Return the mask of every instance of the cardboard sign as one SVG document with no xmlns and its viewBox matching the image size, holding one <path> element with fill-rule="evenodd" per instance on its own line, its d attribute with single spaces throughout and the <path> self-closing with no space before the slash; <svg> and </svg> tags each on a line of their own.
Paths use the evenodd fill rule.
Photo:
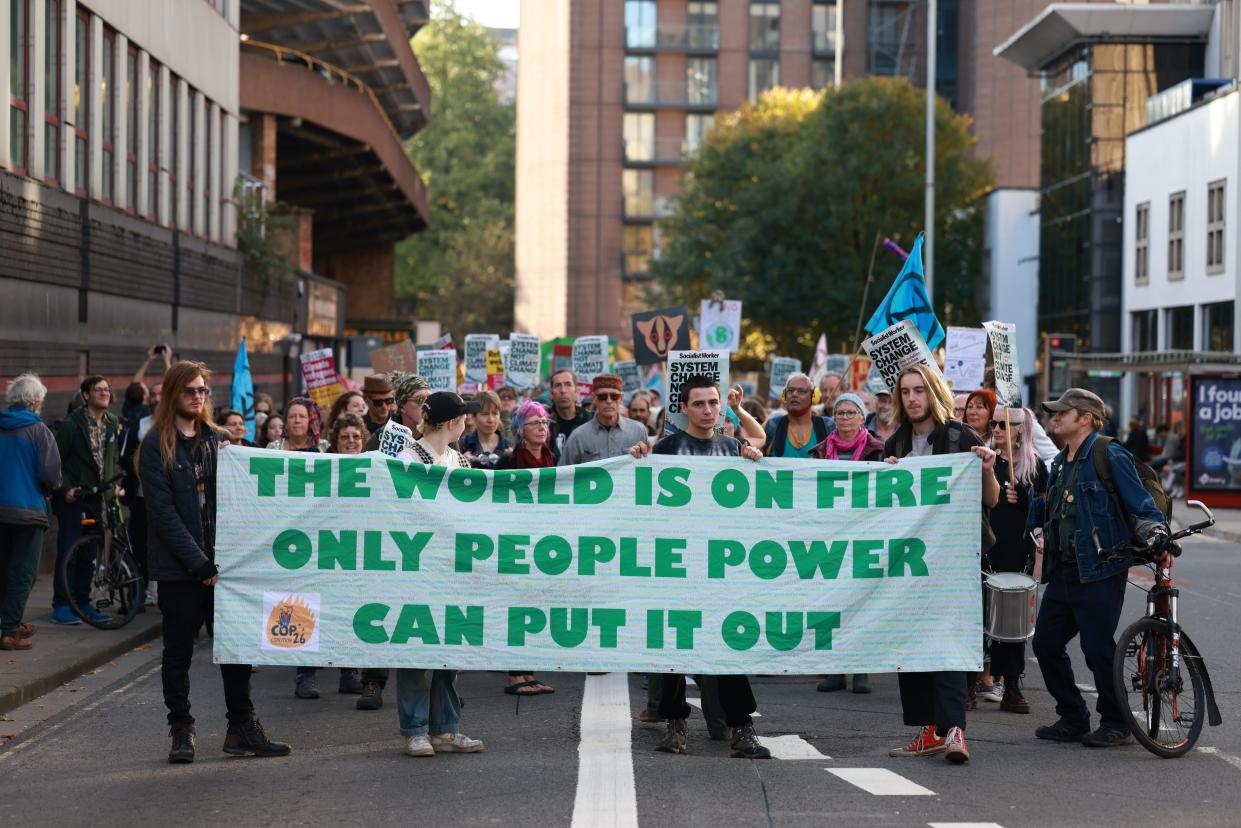
<svg viewBox="0 0 1241 828">
<path fill-rule="evenodd" d="M 771 376 L 769 396 L 774 399 L 781 396 L 791 375 L 802 371 L 802 363 L 800 359 L 778 356 L 772 358 Z"/>
<path fill-rule="evenodd" d="M 441 336 L 435 341 L 431 347 L 434 350 L 442 350 L 449 349 L 456 350 L 451 332 Z"/>
<path fill-rule="evenodd" d="M 340 384 L 333 351 L 329 349 L 321 349 L 300 354 L 301 369 L 308 395 L 320 408 L 329 408 L 336 397 L 344 391 Z"/>
<path fill-rule="evenodd" d="M 837 374 L 843 377 L 849 371 L 850 356 L 843 354 L 829 354 L 825 364 L 825 373 L 832 373 Z"/>
<path fill-rule="evenodd" d="M 533 387 L 539 385 L 540 375 L 539 368 L 541 352 L 541 345 L 539 337 L 535 335 L 515 332 L 510 335 L 508 352 L 505 359 L 505 367 L 508 385 L 521 389 Z"/>
<path fill-rule="evenodd" d="M 863 349 L 871 359 L 889 391 L 894 391 L 898 376 L 904 370 L 920 362 L 932 366 L 937 374 L 941 372 L 928 347 L 912 321 L 905 319 L 863 342 Z"/>
<path fill-rule="evenodd" d="M 609 341 L 607 335 L 598 335 L 577 338 L 572 347 L 572 369 L 577 378 L 579 397 L 589 396 L 592 390 L 594 377 L 608 372 L 608 351 Z"/>
<path fill-rule="evenodd" d="M 709 376 L 715 379 L 720 390 L 722 404 L 716 426 L 717 431 L 722 431 L 724 419 L 724 407 L 727 403 L 729 375 L 729 355 L 722 351 L 675 351 L 668 354 L 666 399 L 667 411 L 665 420 L 668 432 L 685 430 L 688 418 L 681 406 L 680 386 L 688 377 L 699 374 Z"/>
<path fill-rule="evenodd" d="M 866 389 L 866 382 L 871 370 L 872 364 L 871 360 L 867 357 L 859 355 L 853 358 L 847 379 L 849 388 L 854 391 Z"/>
<path fill-rule="evenodd" d="M 464 341 L 465 384 L 485 385 L 488 381 L 487 351 L 491 349 L 498 349 L 499 336 L 495 334 L 467 334 Z"/>
<path fill-rule="evenodd" d="M 416 347 L 410 339 L 396 344 L 370 351 L 370 360 L 374 372 L 387 374 L 396 371 L 411 373 L 416 373 Z"/>
<path fill-rule="evenodd" d="M 505 385 L 505 368 L 502 354 L 499 348 L 486 350 L 486 387 L 491 390 L 497 390 Z"/>
<path fill-rule="evenodd" d="M 734 300 L 726 300 L 722 302 L 702 300 L 699 321 L 699 343 L 705 348 L 730 352 L 736 352 L 740 347 L 742 302 Z"/>
<path fill-rule="evenodd" d="M 685 350 L 691 347 L 689 311 L 685 305 L 636 313 L 631 316 L 635 361 L 640 365 L 648 365 L 663 362 L 672 351 Z"/>
<path fill-rule="evenodd" d="M 394 420 L 389 420 L 379 432 L 379 451 L 391 457 L 398 457 L 408 444 L 414 441 L 412 430 Z"/>
<path fill-rule="evenodd" d="M 985 372 L 987 337 L 987 331 L 983 329 L 950 326 L 947 330 L 944 375 L 952 386 L 954 392 L 971 391 L 981 388 Z"/>
<path fill-rule="evenodd" d="M 1022 403 L 1021 377 L 1019 373 L 1016 326 L 998 321 L 984 322 L 984 328 L 989 336 L 993 357 L 993 366 L 997 404 L 1009 407 L 1020 407 Z"/>
<path fill-rule="evenodd" d="M 457 391 L 457 355 L 455 350 L 443 349 L 433 349 L 418 352 L 417 373 L 426 379 L 432 391 Z"/>
<path fill-rule="evenodd" d="M 642 377 L 641 370 L 635 360 L 624 360 L 615 362 L 614 371 L 621 378 L 623 385 L 624 401 L 627 406 L 634 393 L 642 388 Z"/>
</svg>

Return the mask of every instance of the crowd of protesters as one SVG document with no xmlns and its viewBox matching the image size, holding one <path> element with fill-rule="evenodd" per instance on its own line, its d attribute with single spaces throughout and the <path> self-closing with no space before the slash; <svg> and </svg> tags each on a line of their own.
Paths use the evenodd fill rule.
<svg viewBox="0 0 1241 828">
<path fill-rule="evenodd" d="M 1090 444 L 1110 412 L 1096 396 L 1079 388 L 1043 407 L 1051 417 L 1051 437 L 1030 408 L 1002 408 L 989 387 L 954 398 L 939 372 L 922 365 L 902 371 L 892 392 L 850 392 L 840 374 L 792 375 L 771 406 L 736 387 L 725 393 L 707 376 L 690 377 L 679 390 L 688 426 L 671 430 L 657 390 L 625 393 L 620 376 L 598 375 L 584 398 L 572 370 L 555 370 L 544 389 L 499 388 L 466 395 L 432 390 L 424 377 L 409 373 L 374 374 L 324 407 L 304 395 L 279 404 L 263 393 L 255 396 L 252 422 L 241 412 L 211 406 L 210 370 L 199 362 L 172 362 L 170 348 L 155 346 L 127 388 L 118 417 L 107 377 L 86 376 L 69 414 L 50 431 L 40 415 L 47 391 L 34 374 L 10 382 L 0 420 L 0 650 L 30 650 L 35 629 L 22 620 L 51 514 L 57 516 L 57 562 L 82 533 L 83 518 L 99 515 L 105 497 L 124 497 L 148 605 L 158 604 L 163 621 L 163 689 L 172 744 L 169 762 L 193 762 L 196 747 L 188 678 L 195 639 L 210 627 L 215 582 L 216 456 L 229 444 L 295 452 L 353 454 L 380 449 L 428 465 L 490 469 L 532 469 L 654 454 L 733 457 L 751 463 L 769 458 L 900 463 L 903 458 L 971 451 L 983 460 L 981 571 L 1024 572 L 1061 584 L 1054 624 L 1035 634 L 1034 648 L 1061 719 L 1038 736 L 1102 746 L 1125 743 L 1117 732 L 1115 700 L 1101 693 L 1102 731 L 1090 733 L 1085 705 L 1075 693 L 1063 648 L 1079 626 L 1091 669 L 1100 674 L 1115 627 L 1115 571 L 1097 576 L 1089 552 L 1074 549 L 1074 487 Z M 1002 711 L 1026 715 L 1033 707 L 1020 688 L 1027 659 L 1024 644 L 986 641 L 983 672 L 901 673 L 898 677 L 903 719 L 917 734 L 892 756 L 943 755 L 954 764 L 968 761 L 966 710 L 993 701 Z M 462 706 L 452 670 L 396 670 L 398 725 L 409 756 L 482 751 L 485 743 L 460 732 Z M 747 676 L 696 676 L 710 738 L 730 741 L 733 757 L 770 757 L 754 729 L 755 696 Z M 228 720 L 225 752 L 278 757 L 292 749 L 267 737 L 250 701 L 250 665 L 220 665 Z M 667 726 L 655 749 L 680 754 L 689 750 L 685 675 L 649 675 L 647 702 L 638 719 Z M 51 622 L 70 626 L 101 610 L 90 604 L 88 569 L 55 579 Z M 357 695 L 357 710 L 381 709 L 388 669 L 341 668 L 338 692 Z M 523 697 L 555 692 L 531 670 L 510 670 L 502 692 Z M 1125 506 L 1151 531 L 1166 531 L 1151 503 L 1129 487 Z M 298 699 L 320 699 L 316 667 L 299 667 L 292 688 Z M 847 689 L 847 676 L 827 675 L 817 685 L 823 693 Z M 1120 444 L 1109 444 L 1111 463 L 1132 466 Z M 872 692 L 868 675 L 852 675 L 853 693 Z M 146 385 L 150 364 L 163 360 L 162 382 Z M 1125 445 L 1150 452 L 1144 433 Z M 1175 456 L 1170 436 L 1162 454 Z"/>
</svg>

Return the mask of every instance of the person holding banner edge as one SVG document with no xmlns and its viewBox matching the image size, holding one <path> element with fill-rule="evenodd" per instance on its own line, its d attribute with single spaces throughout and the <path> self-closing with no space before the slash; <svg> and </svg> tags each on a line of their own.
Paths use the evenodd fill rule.
<svg viewBox="0 0 1241 828">
<path fill-rule="evenodd" d="M 971 451 L 983 460 L 982 483 L 982 506 L 991 509 L 999 500 L 1000 488 L 994 472 L 996 453 L 985 446 L 972 429 L 952 419 L 953 397 L 939 371 L 923 362 L 900 371 L 896 379 L 896 418 L 900 425 L 885 445 L 886 462 L 896 464 L 903 457 L 938 455 Z M 957 671 L 901 672 L 898 677 L 904 724 L 921 728 L 908 745 L 888 752 L 892 757 L 917 757 L 942 754 L 952 764 L 965 764 L 970 758 L 965 736 L 967 695 L 973 679 L 972 673 Z M 987 552 L 994 541 L 984 515 L 983 552 Z"/>
</svg>

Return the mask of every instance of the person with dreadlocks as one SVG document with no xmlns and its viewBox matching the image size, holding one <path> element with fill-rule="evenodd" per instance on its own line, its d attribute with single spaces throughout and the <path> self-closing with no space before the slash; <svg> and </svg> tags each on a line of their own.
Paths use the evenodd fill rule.
<svg viewBox="0 0 1241 828">
<path fill-rule="evenodd" d="M 285 430 L 283 438 L 268 444 L 268 448 L 277 450 L 319 453 L 327 449 L 326 443 L 320 440 L 321 424 L 320 411 L 315 403 L 309 397 L 299 396 L 289 400 L 285 407 Z"/>
</svg>

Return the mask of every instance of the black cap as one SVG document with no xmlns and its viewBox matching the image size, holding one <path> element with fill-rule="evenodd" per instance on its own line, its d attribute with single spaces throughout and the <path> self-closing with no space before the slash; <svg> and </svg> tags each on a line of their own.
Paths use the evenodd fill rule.
<svg viewBox="0 0 1241 828">
<path fill-rule="evenodd" d="M 465 414 L 477 413 L 480 409 L 480 403 L 474 401 L 466 402 L 456 392 L 439 391 L 430 395 L 423 404 L 424 416 L 432 424 L 439 424 L 447 422 Z"/>
</svg>

